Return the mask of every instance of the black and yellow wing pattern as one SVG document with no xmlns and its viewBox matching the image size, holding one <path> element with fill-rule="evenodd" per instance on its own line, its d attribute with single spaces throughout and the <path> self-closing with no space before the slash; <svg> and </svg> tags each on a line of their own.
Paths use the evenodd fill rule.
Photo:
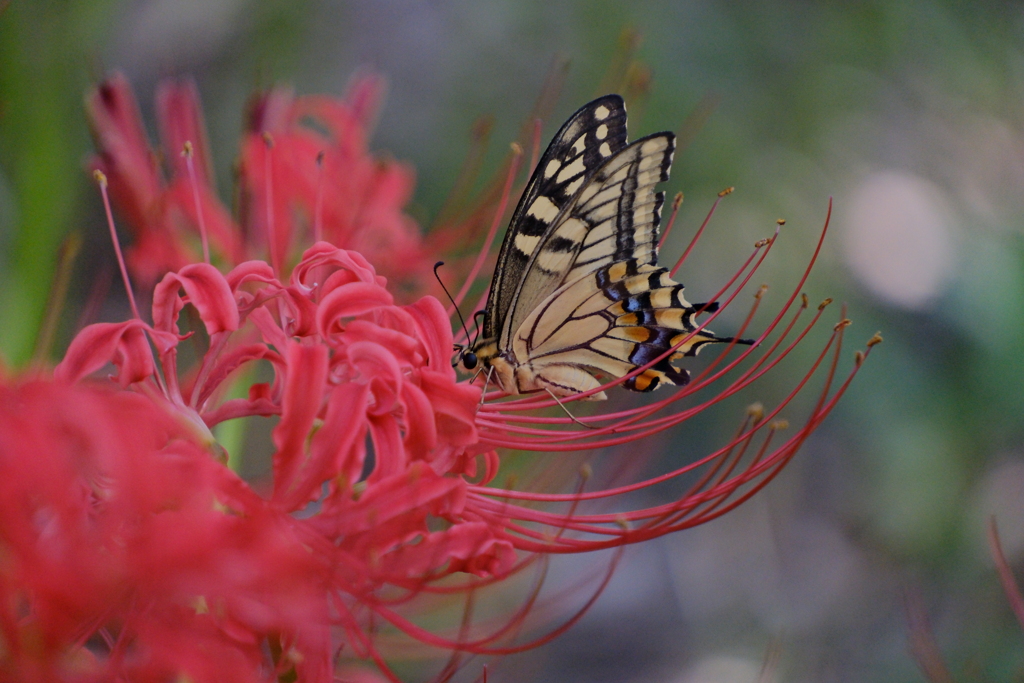
<svg viewBox="0 0 1024 683">
<path fill-rule="evenodd" d="M 678 350 L 624 383 L 629 390 L 651 391 L 664 381 L 679 385 L 689 380 L 686 371 L 675 368 L 670 361 L 696 353 L 705 343 L 731 341 L 697 328 L 696 313 L 715 311 L 715 304 L 691 306 L 683 296 L 683 286 L 673 281 L 666 270 L 657 266 L 658 227 L 665 194 L 654 189 L 659 182 L 667 181 L 675 146 L 674 134 L 662 131 L 627 144 L 625 105 L 618 95 L 603 96 L 578 109 L 560 129 L 539 162 L 516 209 L 501 247 L 485 313 L 482 336 L 469 350 L 503 391 L 514 394 L 546 389 L 561 397 L 597 389 L 601 384 L 592 372 L 619 378 L 654 360 L 685 339 Z"/>
</svg>

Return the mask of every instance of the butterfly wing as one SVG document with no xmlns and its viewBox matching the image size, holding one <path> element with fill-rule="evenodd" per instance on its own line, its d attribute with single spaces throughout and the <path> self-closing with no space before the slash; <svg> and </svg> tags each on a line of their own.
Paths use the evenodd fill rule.
<svg viewBox="0 0 1024 683">
<path fill-rule="evenodd" d="M 559 287 L 609 263 L 632 258 L 644 264 L 655 265 L 657 260 L 657 234 L 664 194 L 653 190 L 657 183 L 667 180 L 674 150 L 674 135 L 664 132 L 635 141 L 607 158 L 587 177 L 578 194 L 553 222 L 528 261 L 518 290 L 513 294 L 512 307 L 499 341 L 499 347 L 508 348 L 513 334 L 537 306 Z"/>
<path fill-rule="evenodd" d="M 688 381 L 688 373 L 671 365 L 671 361 L 686 355 L 694 355 L 707 343 L 733 341 L 699 328 L 696 318 L 698 312 L 710 313 L 718 309 L 716 304 L 689 304 L 683 296 L 683 286 L 673 281 L 666 270 L 634 258 L 606 264 L 561 287 L 535 308 L 517 331 L 513 343 L 514 356 L 522 361 L 517 376 L 521 392 L 547 388 L 560 395 L 570 395 L 597 388 L 601 383 L 588 372 L 596 370 L 613 377 L 622 377 L 638 367 L 654 361 L 678 344 L 677 350 L 623 383 L 627 388 L 637 391 L 651 391 L 663 382 L 681 385 Z M 595 399 L 605 398 L 602 391 Z"/>
<path fill-rule="evenodd" d="M 725 340 L 697 327 L 697 311 L 713 312 L 715 304 L 691 306 L 683 297 L 681 285 L 672 281 L 665 269 L 657 267 L 658 228 L 664 197 L 654 186 L 668 179 L 675 143 L 673 134 L 664 131 L 626 144 L 625 110 L 620 97 L 612 95 L 593 101 L 577 111 L 561 129 L 542 158 L 519 203 L 501 249 L 489 296 L 483 339 L 472 347 L 504 390 L 514 394 L 546 388 L 564 397 L 599 387 L 594 371 L 620 378 L 680 344 L 676 350 L 624 384 L 637 392 L 653 390 L 660 382 L 685 383 L 689 375 L 671 365 L 670 360 L 695 353 L 705 343 Z"/>
<path fill-rule="evenodd" d="M 501 247 L 489 294 L 484 323 L 483 339 L 495 339 L 503 329 L 509 329 L 508 317 L 522 288 L 531 258 L 562 212 L 573 200 L 603 161 L 626 146 L 626 113 L 622 97 L 608 94 L 583 106 L 568 119 L 555 136 L 539 162 L 518 204 Z"/>
<path fill-rule="evenodd" d="M 690 305 L 683 296 L 683 286 L 672 280 L 666 269 L 657 267 L 658 226 L 665 195 L 653 188 L 667 179 L 674 151 L 674 136 L 664 131 L 633 142 L 605 160 L 588 178 L 574 200 L 554 222 L 531 256 L 501 339 L 516 363 L 516 381 L 520 392 L 546 388 L 565 396 L 595 389 L 601 384 L 590 372 L 597 371 L 619 378 L 650 362 L 654 365 L 623 383 L 629 390 L 651 391 L 664 382 L 680 385 L 689 381 L 687 371 L 675 368 L 670 361 L 695 353 L 706 343 L 732 341 L 700 329 L 695 316 L 717 310 L 717 304 Z"/>
</svg>

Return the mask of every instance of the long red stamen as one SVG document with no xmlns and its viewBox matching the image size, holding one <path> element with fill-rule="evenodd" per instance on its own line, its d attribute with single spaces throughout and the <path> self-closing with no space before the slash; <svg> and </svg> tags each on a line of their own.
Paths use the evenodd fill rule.
<svg viewBox="0 0 1024 683">
<path fill-rule="evenodd" d="M 778 343 L 739 378 L 709 401 L 694 406 L 689 409 L 664 417 L 637 423 L 642 418 L 646 418 L 661 410 L 685 395 L 681 390 L 661 401 L 639 409 L 632 409 L 611 415 L 616 418 L 625 418 L 615 424 L 588 432 L 575 432 L 568 436 L 561 432 L 549 432 L 545 430 L 528 430 L 521 428 L 513 428 L 506 424 L 480 419 L 481 426 L 496 429 L 505 434 L 520 432 L 526 432 L 548 437 L 542 440 L 532 439 L 514 447 L 539 447 L 542 441 L 545 448 L 552 448 L 555 443 L 572 442 L 578 444 L 566 450 L 595 447 L 599 443 L 591 439 L 600 435 L 642 432 L 643 437 L 687 420 L 714 404 L 740 391 L 756 381 L 772 369 L 795 348 L 815 325 L 821 314 L 821 307 L 818 313 L 799 336 L 780 354 L 768 364 L 762 367 L 777 347 Z M 706 381 L 704 386 L 712 384 L 736 367 L 752 349 L 746 352 Z M 691 384 L 685 388 L 694 387 L 692 394 L 704 388 Z M 553 421 L 553 418 L 538 418 L 537 420 Z M 791 328 L 800 312 L 787 329 Z"/>
<path fill-rule="evenodd" d="M 531 158 L 529 167 L 529 173 L 532 174 L 536 168 L 539 159 L 540 151 L 542 127 L 542 122 L 540 118 L 535 118 L 533 122 L 533 128 L 531 142 Z"/>
<path fill-rule="evenodd" d="M 518 144 L 512 143 L 512 155 L 502 192 L 492 223 L 476 260 L 463 286 L 454 299 L 456 306 L 461 305 L 462 301 L 474 283 L 483 265 L 486 261 L 506 209 L 511 191 L 512 185 L 519 170 L 523 155 L 523 150 Z M 455 306 L 449 306 L 447 313 L 449 318 L 455 313 Z"/>
<path fill-rule="evenodd" d="M 621 550 L 615 554 L 599 586 L 583 606 L 560 626 L 532 641 L 517 646 L 501 647 L 485 647 L 493 638 L 487 637 L 476 640 L 462 643 L 441 637 L 417 625 L 394 612 L 376 605 L 374 612 L 402 631 L 414 637 L 422 642 L 447 649 L 456 647 L 479 654 L 508 655 L 532 649 L 552 640 L 568 630 L 581 619 L 601 594 L 613 575 L 622 555 Z"/>
<path fill-rule="evenodd" d="M 989 520 L 987 532 L 990 550 L 1006 597 L 1021 627 L 1024 628 L 1024 598 L 1003 552 L 999 536 L 995 517 L 991 516 Z"/>
<path fill-rule="evenodd" d="M 592 527 L 592 523 L 611 524 L 623 518 L 630 519 L 642 519 L 644 515 L 663 514 L 671 510 L 673 506 L 691 507 L 703 500 L 710 500 L 722 493 L 726 493 L 758 477 L 762 477 L 751 489 L 725 507 L 717 509 L 710 516 L 690 517 L 670 527 L 664 527 L 649 535 L 657 535 L 697 525 L 727 512 L 751 497 L 767 483 L 795 453 L 807 437 L 831 411 L 845 392 L 860 366 L 860 362 L 828 401 L 821 401 L 817 410 L 812 414 L 804 428 L 766 459 L 766 464 L 749 468 L 743 475 L 721 487 L 719 491 L 712 490 L 692 502 L 682 499 L 678 503 L 622 515 L 596 515 L 588 517 L 585 524 L 574 525 L 574 529 L 586 533 L 604 535 L 611 534 L 620 536 L 619 540 L 597 543 L 585 541 L 568 545 L 562 549 L 548 548 L 547 552 L 576 552 L 603 547 L 612 547 L 623 542 L 635 542 L 643 539 L 636 537 L 627 539 L 608 527 Z M 521 508 L 527 514 L 520 516 L 537 522 L 550 524 L 558 521 L 550 516 L 543 519 L 541 514 Z M 839 358 L 837 349 L 834 359 Z M 823 400 L 828 388 L 822 394 Z M 531 532 L 527 536 L 534 537 Z"/>
<path fill-rule="evenodd" d="M 483 116 L 476 120 L 471 128 L 470 146 L 448 194 L 445 198 L 428 231 L 432 233 L 441 228 L 438 235 L 451 231 L 455 232 L 453 223 L 461 211 L 465 209 L 466 200 L 478 178 L 493 128 L 493 117 Z"/>
<path fill-rule="evenodd" d="M 322 207 L 323 205 L 323 167 L 325 152 L 321 150 L 316 157 L 317 171 L 317 182 L 314 212 L 314 242 L 319 244 L 323 239 Z"/>
<path fill-rule="evenodd" d="M 736 189 L 733 187 L 729 187 L 719 193 L 718 196 L 701 225 L 684 252 L 680 257 L 670 272 L 670 277 L 674 277 L 679 268 L 681 267 L 695 246 L 718 206 L 722 198 L 732 193 Z"/>
<path fill-rule="evenodd" d="M 263 132 L 263 140 L 265 144 L 264 161 L 265 199 L 265 214 L 267 226 L 267 238 L 271 264 L 277 274 L 283 273 L 283 255 L 279 253 L 274 221 L 274 201 L 272 171 L 272 159 L 273 139 L 270 133 Z"/>
<path fill-rule="evenodd" d="M 802 433 L 787 443 L 786 447 L 795 450 L 806 436 L 803 432 L 810 433 L 831 410 L 861 366 L 862 360 L 876 343 L 875 338 L 870 341 L 864 356 L 858 356 L 858 361 L 845 382 L 830 399 L 826 399 L 838 360 L 839 344 L 832 344 L 840 339 L 846 324 L 844 320 L 833 333 L 833 337 L 823 350 L 816 361 L 788 396 L 784 398 L 774 410 L 769 413 L 752 428 L 721 449 L 697 461 L 676 470 L 643 482 L 590 494 L 538 494 L 471 486 L 469 490 L 487 495 L 498 495 L 508 499 L 554 502 L 581 499 L 595 499 L 632 492 L 676 477 L 699 468 L 729 452 L 739 441 L 748 437 L 764 425 L 776 419 L 780 411 L 794 399 L 817 369 L 828 352 L 834 346 L 833 358 L 826 380 L 826 386 L 817 405 Z M 601 517 L 603 522 L 612 522 L 621 515 Z M 572 450 L 548 446 L 549 450 Z M 600 445 L 615 445 L 610 439 Z M 624 439 L 618 443 L 634 439 Z"/>
<path fill-rule="evenodd" d="M 141 320 L 135 299 L 118 239 L 108 193 L 108 180 L 104 173 L 97 169 L 94 173 L 94 177 L 100 188 L 111 238 L 127 295 L 133 315 L 136 319 Z"/>
<path fill-rule="evenodd" d="M 194 167 L 193 154 L 193 146 L 191 141 L 185 141 L 182 154 L 185 158 L 188 173 L 197 217 L 197 221 L 201 238 L 204 262 L 210 264 L 210 254 L 208 238 L 200 196 L 199 187 Z"/>
</svg>

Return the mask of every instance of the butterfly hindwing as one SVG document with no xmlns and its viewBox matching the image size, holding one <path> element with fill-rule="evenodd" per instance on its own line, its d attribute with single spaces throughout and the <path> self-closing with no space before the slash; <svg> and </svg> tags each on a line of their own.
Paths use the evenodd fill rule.
<svg viewBox="0 0 1024 683">
<path fill-rule="evenodd" d="M 728 341 L 699 328 L 696 318 L 698 312 L 713 312 L 718 306 L 705 304 L 693 306 L 683 296 L 683 286 L 672 280 L 666 269 L 634 259 L 607 264 L 560 288 L 534 310 L 515 335 L 513 350 L 516 357 L 525 359 L 527 372 L 520 375 L 535 378 L 534 389 L 546 387 L 565 393 L 579 393 L 599 386 L 596 379 L 580 380 L 577 370 L 597 370 L 614 377 L 624 376 L 639 366 L 656 361 L 652 366 L 624 383 L 625 387 L 638 391 L 651 391 L 663 382 L 681 385 L 688 381 L 687 372 L 671 366 L 671 361 L 686 355 L 694 355 L 706 343 Z M 576 378 L 574 387 L 563 387 L 560 381 L 568 377 Z M 656 360 L 678 344 L 679 348 L 669 355 Z"/>
<path fill-rule="evenodd" d="M 626 113 L 622 98 L 617 95 L 609 95 L 590 102 L 574 113 L 558 132 L 541 158 L 514 213 L 500 251 L 494 277 L 491 284 L 484 329 L 484 338 L 494 338 L 500 333 L 524 280 L 528 263 L 536 248 L 565 208 L 606 158 L 612 156 L 626 145 Z"/>
</svg>

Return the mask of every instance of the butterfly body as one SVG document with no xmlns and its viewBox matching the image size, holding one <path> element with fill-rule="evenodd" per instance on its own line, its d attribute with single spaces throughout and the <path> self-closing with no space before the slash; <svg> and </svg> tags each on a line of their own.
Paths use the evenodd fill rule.
<svg viewBox="0 0 1024 683">
<path fill-rule="evenodd" d="M 619 378 L 662 355 L 681 341 L 679 349 L 623 383 L 629 390 L 651 391 L 664 381 L 684 385 L 689 375 L 671 365 L 670 360 L 695 353 L 705 343 L 725 340 L 697 327 L 696 313 L 715 311 L 715 304 L 692 306 L 683 298 L 682 289 L 657 262 L 658 225 L 665 194 L 653 190 L 657 183 L 667 180 L 674 150 L 674 135 L 664 131 L 627 144 L 625 107 L 619 95 L 608 95 L 583 106 L 562 127 L 539 162 L 512 219 L 500 251 L 484 317 L 482 337 L 463 356 L 477 359 L 490 380 L 511 395 L 546 389 L 557 396 L 571 396 L 601 387 L 593 372 Z M 596 392 L 591 399 L 605 399 L 604 392 Z"/>
</svg>

